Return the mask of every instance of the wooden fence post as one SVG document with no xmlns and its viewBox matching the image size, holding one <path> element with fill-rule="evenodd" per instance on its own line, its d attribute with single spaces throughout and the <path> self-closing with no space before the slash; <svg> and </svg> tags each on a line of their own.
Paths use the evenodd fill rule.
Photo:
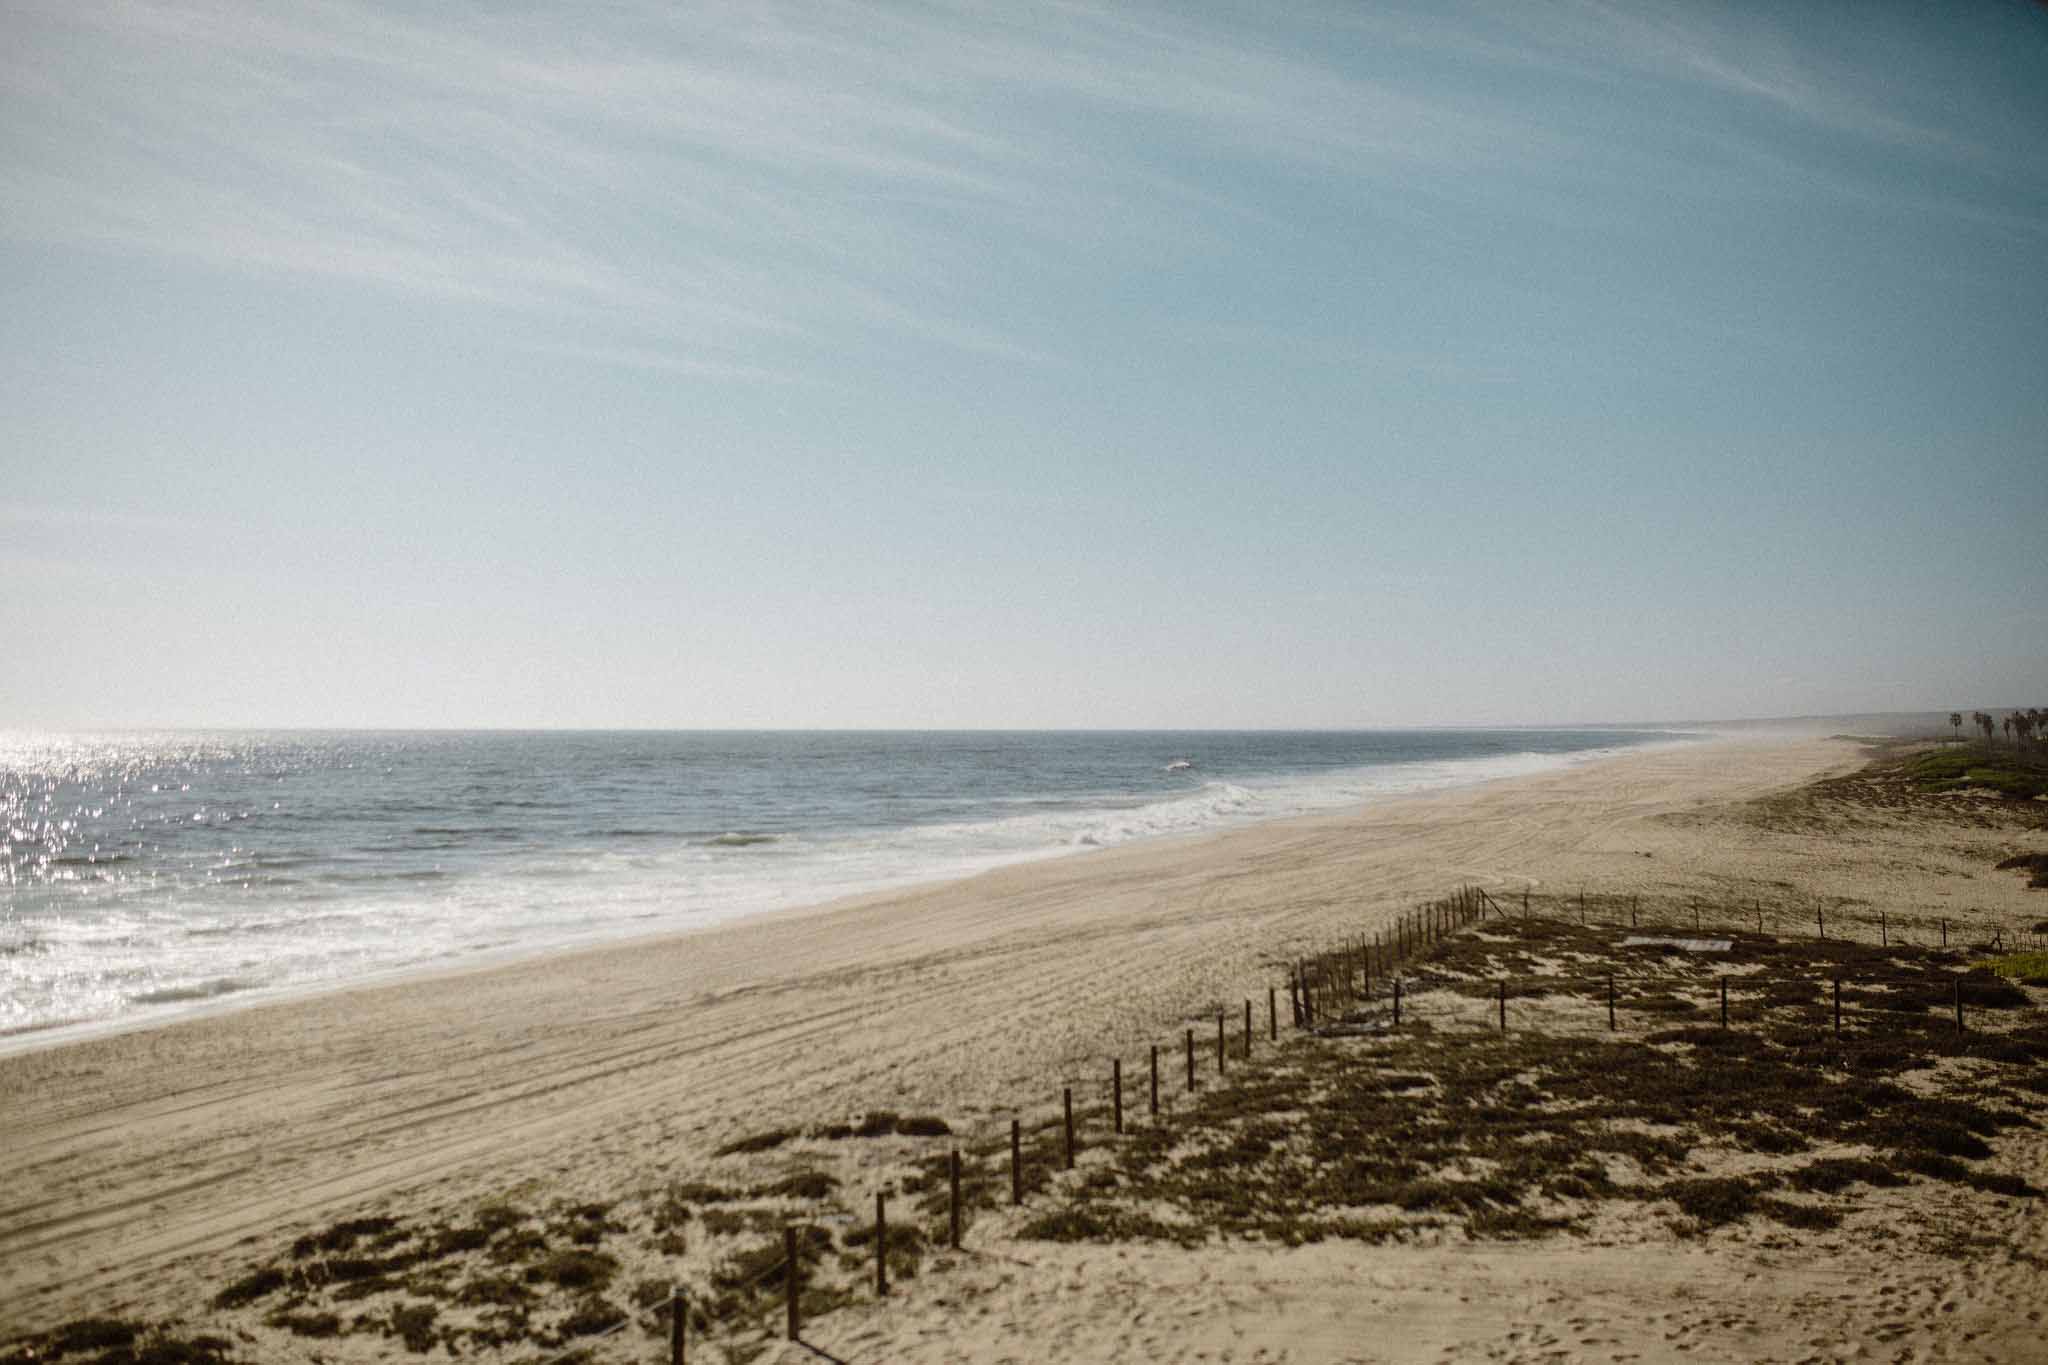
<svg viewBox="0 0 2048 1365">
<path fill-rule="evenodd" d="M 1244 1057 L 1249 1060 L 1252 1050 L 1252 1002 L 1248 997 L 1244 1002 L 1243 1036 L 1244 1042 Z"/>
<path fill-rule="evenodd" d="M 1063 1088 L 1064 1159 L 1065 1169 L 1073 1170 L 1075 1163 L 1075 1141 L 1071 1087 Z"/>
<path fill-rule="evenodd" d="M 1123 1132 L 1123 1108 L 1121 1062 L 1119 1058 L 1113 1060 L 1113 1131 L 1120 1136 Z"/>
<path fill-rule="evenodd" d="M 1192 1028 L 1185 1031 L 1185 1050 L 1187 1089 L 1191 1092 L 1196 1089 L 1195 1058 Z"/>
<path fill-rule="evenodd" d="M 1159 1050 L 1157 1045 L 1150 1045 L 1150 1114 L 1155 1120 L 1159 1112 Z"/>
<path fill-rule="evenodd" d="M 876 1290 L 878 1297 L 886 1297 L 888 1289 L 886 1253 L 887 1233 L 885 1209 L 885 1196 L 878 1190 L 875 1197 Z"/>
<path fill-rule="evenodd" d="M 1880 916 L 1881 946 L 1888 946 L 1888 924 L 1886 914 L 1881 911 Z"/>
<path fill-rule="evenodd" d="M 1394 979 L 1393 988 L 1393 1022 L 1396 1027 L 1400 1024 L 1401 1008 L 1401 980 L 1398 976 Z"/>
<path fill-rule="evenodd" d="M 1020 1206 L 1022 1202 L 1021 1159 L 1021 1122 L 1013 1117 L 1011 1128 L 1011 1168 L 1012 1200 L 1013 1206 Z"/>
<path fill-rule="evenodd" d="M 1945 950 L 1948 945 L 1948 937 L 1945 917 L 1941 919 L 1941 945 Z"/>
<path fill-rule="evenodd" d="M 1277 1041 L 1277 989 L 1269 985 L 1269 1038 L 1273 1041 Z"/>
<path fill-rule="evenodd" d="M 961 1244 L 961 1162 L 959 1150 L 956 1146 L 951 1152 L 949 1162 L 950 1206 L 949 1226 L 950 1234 L 950 1247 L 957 1252 Z"/>
<path fill-rule="evenodd" d="M 789 1341 L 799 1340 L 799 1267 L 797 1233 L 794 1225 L 785 1225 L 785 1262 L 786 1335 Z"/>
<path fill-rule="evenodd" d="M 672 1285 L 670 1305 L 671 1317 L 670 1331 L 671 1365 L 686 1365 L 686 1341 L 687 1299 L 680 1285 Z"/>
<path fill-rule="evenodd" d="M 1216 1017 L 1216 1050 L 1219 1079 L 1226 1071 L 1226 1025 L 1224 1012 L 1219 1010 Z"/>
<path fill-rule="evenodd" d="M 1819 939 L 1825 940 L 1826 936 L 1825 931 L 1824 908 L 1817 907 L 1816 913 L 1817 917 L 1817 932 Z"/>
</svg>

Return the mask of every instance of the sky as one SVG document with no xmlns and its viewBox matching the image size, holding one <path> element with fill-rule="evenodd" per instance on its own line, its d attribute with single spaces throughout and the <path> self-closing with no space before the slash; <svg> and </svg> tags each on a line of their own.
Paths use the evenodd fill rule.
<svg viewBox="0 0 2048 1365">
<path fill-rule="evenodd" d="M 2048 8 L 2033 3 L 1103 3 L 372 4 L 349 0 L 0 0 L 0 727 L 1286 727 L 1603 722 L 2048 704 Z"/>
</svg>

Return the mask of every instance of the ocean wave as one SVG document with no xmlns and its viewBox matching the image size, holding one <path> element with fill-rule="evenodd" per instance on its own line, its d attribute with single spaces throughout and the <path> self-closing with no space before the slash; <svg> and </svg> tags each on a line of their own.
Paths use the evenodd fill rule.
<svg viewBox="0 0 2048 1365">
<path fill-rule="evenodd" d="M 356 923 L 356 916 L 327 914 L 301 916 L 296 918 L 259 920 L 184 928 L 183 933 L 186 938 L 234 938 L 280 934 L 302 934 L 322 928 Z"/>
<path fill-rule="evenodd" d="M 727 832 L 705 840 L 707 844 L 719 847 L 745 847 L 779 842 L 778 836 L 762 833 Z"/>
<path fill-rule="evenodd" d="M 404 869 L 385 871 L 353 871 L 337 870 L 324 873 L 314 880 L 335 884 L 428 882 L 444 880 L 451 875 L 445 870 L 435 868 L 431 869 Z"/>
<path fill-rule="evenodd" d="M 1097 847 L 1164 835 L 1194 832 L 1256 813 L 1265 803 L 1258 793 L 1237 784 L 1211 781 L 1204 784 L 1195 795 L 1109 812 L 1092 818 L 1086 827 L 1071 835 L 1070 842 L 1078 846 Z"/>
<path fill-rule="evenodd" d="M 440 825 L 421 825 L 413 828 L 410 833 L 417 836 L 438 837 L 451 837 L 467 839 L 522 839 L 528 837 L 529 831 L 516 826 L 494 825 L 463 827 Z"/>
<path fill-rule="evenodd" d="M 199 1001 L 254 988 L 256 983 L 233 978 L 218 978 L 187 986 L 168 987 L 129 996 L 130 1003 L 139 1005 L 164 1004 Z"/>
</svg>

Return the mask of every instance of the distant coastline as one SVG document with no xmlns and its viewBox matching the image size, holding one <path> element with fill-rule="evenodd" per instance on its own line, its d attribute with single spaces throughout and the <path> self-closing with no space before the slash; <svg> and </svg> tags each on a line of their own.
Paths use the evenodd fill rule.
<svg viewBox="0 0 2048 1365">
<path fill-rule="evenodd" d="M 10 749 L 10 782 L 24 791 L 42 781 L 45 806 L 100 813 L 39 844 L 19 839 L 8 849 L 14 881 L 0 940 L 17 969 L 0 1004 L 0 1050 L 66 1040 L 122 1024 L 221 1012 L 324 989 L 470 963 L 486 965 L 610 940 L 681 931 L 1143 840 L 1194 835 L 1569 766 L 1654 744 L 1698 742 L 1698 737 L 1648 731 L 1436 729 L 1394 732 L 787 733 L 740 736 L 154 732 Z"/>
</svg>

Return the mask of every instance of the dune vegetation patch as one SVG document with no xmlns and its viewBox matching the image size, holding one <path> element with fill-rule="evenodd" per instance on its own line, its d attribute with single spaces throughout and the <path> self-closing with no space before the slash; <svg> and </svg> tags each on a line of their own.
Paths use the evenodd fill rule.
<svg viewBox="0 0 2048 1365">
<path fill-rule="evenodd" d="M 1939 792 L 1972 789 L 1993 792 L 2012 799 L 2027 800 L 2048 794 L 2048 761 L 2036 754 L 2010 747 L 1976 742 L 1915 754 L 1900 761 L 1897 767 L 1912 781 L 1924 790 Z"/>
<path fill-rule="evenodd" d="M 1873 1192 L 1926 1180 L 2008 1197 L 2034 1197 L 2026 1180 L 1983 1168 L 2007 1129 L 2038 1126 L 2045 1102 L 2031 1081 L 2048 1055 L 2048 1031 L 2026 989 L 1940 949 L 1724 932 L 1727 953 L 1667 956 L 1620 945 L 1628 930 L 1507 917 L 1468 927 L 1407 966 L 1402 985 L 1410 1013 L 1394 1027 L 1384 989 L 1358 1000 L 1323 1032 L 1236 1068 L 1227 1085 L 1201 1090 L 1168 1123 L 1144 1128 L 1107 1149 L 1093 1175 L 1056 1181 L 1058 1205 L 1034 1215 L 1024 1234 L 1048 1240 L 1271 1240 L 1289 1244 L 1364 1233 L 1374 1242 L 1454 1233 L 1473 1240 L 1525 1239 L 1581 1232 L 1611 1205 L 1641 1204 L 1674 1235 L 1702 1238 L 1755 1221 L 1787 1235 L 1823 1235 L 1853 1215 Z M 1514 975 L 1510 1008 L 1543 1007 L 1543 1025 L 1498 1029 L 1499 981 Z M 1834 980 L 1862 982 L 1837 1031 Z M 1973 1027 L 1957 1034 L 1952 1010 L 1959 983 Z M 1611 980 L 1616 1027 L 1606 1027 Z"/>
<path fill-rule="evenodd" d="M 1978 963 L 1979 968 L 2027 986 L 2048 986 L 2048 951 L 2032 951 L 2012 954 Z"/>
</svg>

